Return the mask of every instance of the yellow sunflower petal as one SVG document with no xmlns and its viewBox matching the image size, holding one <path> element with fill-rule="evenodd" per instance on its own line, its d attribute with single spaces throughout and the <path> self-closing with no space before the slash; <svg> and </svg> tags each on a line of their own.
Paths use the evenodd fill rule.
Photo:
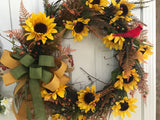
<svg viewBox="0 0 160 120">
<path fill-rule="evenodd" d="M 35 38 L 35 34 L 34 33 L 30 33 L 27 37 L 28 38 L 25 40 L 30 40 L 34 38 Z"/>
<path fill-rule="evenodd" d="M 120 112 L 120 115 L 123 120 L 125 116 L 125 112 Z"/>
<path fill-rule="evenodd" d="M 63 90 L 60 90 L 57 92 L 58 96 L 61 96 L 59 97 L 64 98 L 65 92 L 65 90 L 61 89 Z"/>
<path fill-rule="evenodd" d="M 58 94 L 54 93 L 53 92 L 52 97 L 55 101 L 57 99 L 57 95 Z"/>
<path fill-rule="evenodd" d="M 46 37 L 42 37 L 42 43 L 45 44 L 47 39 Z"/>
<path fill-rule="evenodd" d="M 111 1 L 113 5 L 114 6 L 118 5 L 117 4 L 115 0 L 111 0 Z"/>
<path fill-rule="evenodd" d="M 92 85 L 91 90 L 92 93 L 96 92 L 95 91 L 95 85 Z"/>
<path fill-rule="evenodd" d="M 65 27 L 67 29 L 73 30 L 74 28 L 74 26 L 69 24 L 66 24 Z"/>
<path fill-rule="evenodd" d="M 85 24 L 89 24 L 88 23 L 90 20 L 91 19 L 86 19 L 82 22 Z"/>
<path fill-rule="evenodd" d="M 50 35 L 49 33 L 49 35 L 46 36 L 51 40 L 55 39 L 54 38 L 51 33 Z"/>
</svg>

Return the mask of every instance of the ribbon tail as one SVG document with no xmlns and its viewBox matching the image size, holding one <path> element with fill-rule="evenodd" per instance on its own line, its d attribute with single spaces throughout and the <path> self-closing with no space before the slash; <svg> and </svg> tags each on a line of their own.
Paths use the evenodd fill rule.
<svg viewBox="0 0 160 120">
<path fill-rule="evenodd" d="M 18 110 L 18 114 L 15 109 L 15 103 L 14 105 L 15 101 L 15 96 L 20 89 L 25 85 L 26 81 L 26 79 L 24 78 L 21 80 L 20 81 L 16 87 L 14 91 L 13 99 L 12 103 L 12 107 L 13 113 L 14 113 L 17 120 L 25 120 L 27 119 L 23 118 L 19 115 L 19 111 Z"/>
<path fill-rule="evenodd" d="M 45 108 L 41 95 L 40 90 L 40 84 L 38 80 L 32 79 L 29 81 L 29 88 L 31 92 L 33 103 L 34 111 L 35 115 L 35 119 L 38 120 L 47 120 Z"/>
<path fill-rule="evenodd" d="M 30 109 L 29 108 L 28 103 L 26 106 L 27 116 L 27 120 L 32 120 L 31 113 Z"/>
</svg>

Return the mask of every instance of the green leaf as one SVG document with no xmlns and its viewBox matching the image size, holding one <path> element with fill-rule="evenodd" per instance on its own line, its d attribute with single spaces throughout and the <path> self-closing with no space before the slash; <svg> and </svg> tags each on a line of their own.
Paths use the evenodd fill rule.
<svg viewBox="0 0 160 120">
<path fill-rule="evenodd" d="M 19 48 L 16 48 L 13 50 L 17 52 L 13 52 L 11 55 L 12 57 L 18 60 L 20 60 L 24 55 L 25 57 L 26 52 Z M 23 53 L 23 54 L 20 53 L 24 52 Z"/>
<path fill-rule="evenodd" d="M 35 119 L 38 120 L 47 120 L 45 108 L 41 95 L 40 90 L 40 85 L 39 80 L 35 80 L 31 79 L 29 82 L 29 88 L 31 92 L 33 103 L 34 111 L 35 115 Z"/>
<path fill-rule="evenodd" d="M 4 113 L 6 109 L 7 108 L 3 105 L 1 106 L 0 107 L 0 113 Z"/>
<path fill-rule="evenodd" d="M 138 39 L 134 39 L 133 43 L 135 44 L 133 45 L 139 46 L 140 44 L 139 40 Z"/>
<path fill-rule="evenodd" d="M 127 92 L 124 90 L 117 89 L 114 91 L 118 96 L 117 95 L 118 99 L 121 99 L 119 100 L 124 99 L 122 98 L 127 96 Z"/>
<path fill-rule="evenodd" d="M 112 83 L 115 83 L 116 81 L 117 76 L 121 74 L 121 68 L 119 67 L 117 68 L 111 72 Z"/>
</svg>

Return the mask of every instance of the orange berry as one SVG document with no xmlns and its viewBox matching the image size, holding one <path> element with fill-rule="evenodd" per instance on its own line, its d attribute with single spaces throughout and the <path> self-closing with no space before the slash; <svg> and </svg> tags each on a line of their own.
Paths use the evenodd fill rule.
<svg viewBox="0 0 160 120">
<path fill-rule="evenodd" d="M 65 100 L 66 100 L 66 97 L 62 98 Z"/>
<path fill-rule="evenodd" d="M 18 54 L 22 55 L 24 54 L 24 53 L 23 51 Z"/>
<path fill-rule="evenodd" d="M 9 36 L 11 39 L 13 35 L 11 34 L 9 34 Z"/>
<path fill-rule="evenodd" d="M 63 11 L 60 10 L 57 12 L 61 13 Z"/>
<path fill-rule="evenodd" d="M 37 42 L 37 45 L 40 45 L 40 42 Z"/>
</svg>

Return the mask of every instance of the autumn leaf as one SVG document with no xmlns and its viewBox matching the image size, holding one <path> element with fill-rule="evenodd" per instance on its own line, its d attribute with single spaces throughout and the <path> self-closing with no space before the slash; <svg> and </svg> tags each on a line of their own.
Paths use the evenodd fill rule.
<svg viewBox="0 0 160 120">
<path fill-rule="evenodd" d="M 71 49 L 70 47 L 64 47 L 61 46 L 57 48 L 61 51 L 61 55 L 57 58 L 60 59 L 61 59 L 62 56 L 65 56 L 69 58 L 68 54 L 69 55 L 71 54 L 69 53 L 76 51 L 75 49 Z"/>
<path fill-rule="evenodd" d="M 123 61 L 126 51 L 122 50 L 121 52 L 120 50 L 117 56 L 118 56 L 118 59 L 120 63 L 120 65 L 122 65 Z"/>
<path fill-rule="evenodd" d="M 14 29 L 16 30 L 12 30 L 4 31 L 4 32 L 9 34 L 10 37 L 14 37 L 19 41 L 23 40 L 24 36 L 23 31 L 22 29 Z"/>
<path fill-rule="evenodd" d="M 142 96 L 144 103 L 146 103 L 147 96 L 149 93 L 149 88 L 147 82 L 148 73 L 144 73 L 144 75 L 141 79 L 137 84 L 137 85 L 139 92 Z"/>
<path fill-rule="evenodd" d="M 122 64 L 121 65 L 123 69 L 124 70 L 126 75 L 129 77 L 130 75 L 131 70 L 134 65 L 135 65 L 135 61 L 137 60 L 137 50 L 134 48 L 130 48 L 128 47 L 126 48 L 130 50 L 126 50 L 126 52 L 124 56 L 122 61 L 121 62 Z"/>
<path fill-rule="evenodd" d="M 29 15 L 30 17 L 30 14 L 25 8 L 23 4 L 23 1 L 21 0 L 20 7 L 20 15 L 19 19 L 21 27 L 23 25 L 25 25 L 25 20 L 28 19 Z"/>
</svg>

